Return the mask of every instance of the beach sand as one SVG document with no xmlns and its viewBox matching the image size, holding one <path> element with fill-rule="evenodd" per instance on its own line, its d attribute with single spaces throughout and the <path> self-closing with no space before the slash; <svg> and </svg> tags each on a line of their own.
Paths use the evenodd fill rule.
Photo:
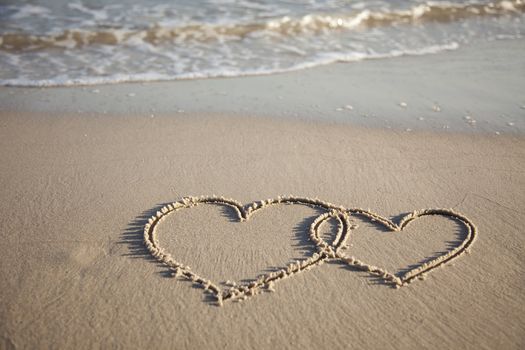
<svg viewBox="0 0 525 350">
<path fill-rule="evenodd" d="M 525 347 L 524 236 L 522 226 L 525 209 L 525 137 L 517 130 L 500 133 L 443 129 L 437 124 L 406 131 L 405 126 L 389 129 L 338 120 L 287 119 L 275 113 L 276 117 L 257 117 L 256 111 L 229 113 L 207 106 L 208 112 L 179 113 L 167 110 L 153 114 L 135 110 L 102 112 L 96 103 L 82 113 L 73 113 L 74 99 L 58 99 L 65 94 L 80 96 L 89 92 L 81 89 L 2 89 L 0 94 L 24 101 L 24 95 L 39 94 L 56 107 L 36 111 L 20 103 L 3 108 L 0 118 L 0 224 L 2 235 L 0 262 L 0 349 L 60 348 L 240 348 L 247 349 L 276 348 L 519 349 Z M 375 277 L 332 260 L 274 284 L 274 292 L 265 291 L 244 301 L 226 301 L 221 308 L 199 285 L 171 276 L 169 269 L 151 258 L 143 242 L 143 231 L 149 217 L 166 204 L 188 196 L 213 195 L 229 197 L 245 204 L 289 194 L 317 198 L 348 208 L 362 207 L 395 221 L 413 210 L 428 208 L 451 208 L 469 218 L 478 227 L 478 237 L 467 254 L 396 290 Z M 283 205 L 268 207 L 240 224 L 231 210 L 220 206 L 202 205 L 167 216 L 158 226 L 159 241 L 166 250 L 197 273 L 216 282 L 249 280 L 312 255 L 316 248 L 308 239 L 308 226 L 322 211 L 303 206 Z M 464 229 L 454 221 L 440 216 L 419 218 L 401 232 L 391 232 L 363 218 L 349 217 L 359 227 L 351 231 L 346 254 L 397 274 L 453 248 L 465 235 Z M 499 113 L 520 115 L 518 92 L 494 90 L 491 107 Z M 434 100 L 447 104 L 447 89 L 437 87 L 419 95 L 413 84 L 405 84 L 402 91 L 421 107 Z M 380 97 L 377 108 L 382 114 L 389 107 L 398 114 L 400 96 Z M 315 97 L 296 90 L 296 101 L 286 105 L 286 111 Z M 462 109 L 439 112 L 466 124 Z M 453 53 L 432 56 L 409 58 L 424 65 Z M 97 88 L 111 90 L 113 95 L 129 93 L 130 85 Z M 500 61 L 491 61 L 495 71 L 506 75 L 504 54 Z M 289 75 L 243 79 L 271 79 L 276 86 L 289 79 Z M 333 240 L 335 223 L 323 226 L 325 240 Z M 134 98 L 150 109 L 156 101 L 137 94 Z M 160 84 L 175 91 L 190 81 Z M 404 72 L 395 69 L 384 81 L 393 81 Z M 469 75 L 454 77 L 470 87 Z M 385 72 L 399 60 L 383 61 Z M 523 73 L 520 66 L 512 66 L 514 76 Z M 312 71 L 290 73 L 299 76 L 315 75 Z M 477 88 L 489 96 L 490 85 Z M 275 92 L 264 88 L 260 93 L 267 97 Z M 342 73 L 354 66 L 338 65 Z M 236 80 L 223 79 L 220 84 L 233 84 Z M 363 69 L 378 62 L 361 62 Z M 467 90 L 464 99 L 477 99 Z M 374 99 L 364 102 L 373 110 Z"/>
</svg>

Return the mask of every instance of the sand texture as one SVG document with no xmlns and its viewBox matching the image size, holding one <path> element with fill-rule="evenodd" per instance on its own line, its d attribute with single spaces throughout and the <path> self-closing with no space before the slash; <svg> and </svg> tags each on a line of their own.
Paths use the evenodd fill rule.
<svg viewBox="0 0 525 350">
<path fill-rule="evenodd" d="M 463 215 L 452 210 L 439 208 L 417 210 L 404 216 L 396 223 L 373 212 L 360 208 L 349 209 L 313 198 L 307 198 L 295 196 L 279 196 L 274 199 L 263 200 L 246 205 L 225 197 L 211 196 L 190 197 L 165 205 L 149 218 L 144 226 L 144 244 L 152 256 L 170 269 L 173 277 L 181 277 L 194 283 L 214 295 L 218 306 L 223 306 L 224 300 L 244 300 L 259 293 L 264 289 L 273 291 L 274 283 L 291 277 L 301 272 L 309 270 L 327 261 L 338 261 L 346 263 L 355 269 L 367 272 L 398 288 L 408 284 L 417 278 L 424 279 L 425 274 L 458 258 L 464 253 L 470 253 L 469 249 L 476 239 L 477 229 L 473 223 Z M 169 215 L 201 205 L 221 205 L 226 211 L 225 216 L 230 216 L 230 221 L 246 222 L 256 213 L 273 206 L 291 205 L 307 206 L 325 211 L 312 221 L 307 239 L 316 247 L 316 252 L 306 259 L 293 261 L 284 268 L 261 274 L 243 284 L 228 280 L 222 283 L 229 286 L 229 290 L 222 290 L 215 282 L 192 271 L 190 267 L 179 261 L 160 242 L 157 228 Z M 348 249 L 348 239 L 351 231 L 360 226 L 351 222 L 350 217 L 355 215 L 361 217 L 387 231 L 396 232 L 404 231 L 409 223 L 425 216 L 439 216 L 458 221 L 463 225 L 464 237 L 448 242 L 449 249 L 410 267 L 396 275 L 383 268 L 375 266 L 343 253 L 342 250 Z M 331 243 L 323 239 L 322 225 L 330 220 L 337 220 L 338 224 Z M 210 214 L 204 213 L 198 217 L 181 221 L 197 222 L 210 220 Z M 307 240 L 301 229 L 296 229 L 299 239 Z M 198 224 L 197 228 L 192 232 L 200 232 L 202 227 Z M 203 237 L 199 237 L 199 241 L 203 244 Z M 195 250 L 190 250 L 190 257 Z"/>
<path fill-rule="evenodd" d="M 433 349 L 519 349 L 525 347 L 525 238 L 522 227 L 525 210 L 525 137 L 518 135 L 487 135 L 369 129 L 343 124 L 206 115 L 171 115 L 141 116 L 4 113 L 0 114 L 0 224 L 2 235 L 0 262 L 0 349 L 61 348 L 230 348 L 234 349 L 289 348 L 320 349 L 360 348 Z"/>
</svg>

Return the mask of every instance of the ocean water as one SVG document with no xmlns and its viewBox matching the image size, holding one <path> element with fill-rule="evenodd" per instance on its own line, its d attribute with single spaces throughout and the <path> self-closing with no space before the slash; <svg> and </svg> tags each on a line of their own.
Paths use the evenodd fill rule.
<svg viewBox="0 0 525 350">
<path fill-rule="evenodd" d="M 17 86 L 57 86 L 235 76 L 275 73 L 308 68 L 337 62 L 349 62 L 366 59 L 395 57 L 405 55 L 424 55 L 454 49 L 480 41 L 522 38 L 525 32 L 525 2 L 521 0 L 492 1 L 478 0 L 445 1 L 397 0 L 386 1 L 328 0 L 290 1 L 234 0 L 180 1 L 156 0 L 145 1 L 133 0 L 0 0 L 0 85 Z"/>
</svg>

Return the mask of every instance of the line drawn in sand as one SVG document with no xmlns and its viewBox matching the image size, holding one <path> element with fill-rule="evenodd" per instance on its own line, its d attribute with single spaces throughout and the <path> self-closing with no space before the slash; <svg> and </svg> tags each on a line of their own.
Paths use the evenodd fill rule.
<svg viewBox="0 0 525 350">
<path fill-rule="evenodd" d="M 146 248 L 155 259 L 169 268 L 174 276 L 186 279 L 201 286 L 214 297 L 218 305 L 222 306 L 225 300 L 244 300 L 265 290 L 273 292 L 275 283 L 322 264 L 330 260 L 338 260 L 381 279 L 395 288 L 404 286 L 445 264 L 468 252 L 477 235 L 477 228 L 467 217 L 451 209 L 426 209 L 413 211 L 403 217 L 396 223 L 369 210 L 358 208 L 350 209 L 314 198 L 297 197 L 292 195 L 254 202 L 244 205 L 232 199 L 215 196 L 185 197 L 178 201 L 164 206 L 148 219 L 144 227 L 143 237 Z M 316 252 L 306 259 L 292 263 L 276 272 L 272 272 L 259 276 L 256 280 L 243 284 L 235 284 L 227 289 L 220 288 L 216 283 L 192 271 L 190 267 L 180 262 L 165 250 L 158 241 L 156 229 L 163 219 L 181 209 L 194 207 L 201 204 L 215 204 L 233 208 L 239 222 L 247 222 L 251 216 L 267 207 L 281 204 L 300 205 L 323 209 L 323 213 L 314 219 L 309 229 L 309 239 L 315 244 Z M 397 276 L 383 268 L 371 265 L 352 256 L 347 255 L 343 252 L 352 230 L 358 227 L 350 221 L 352 216 L 359 216 L 377 223 L 394 232 L 403 231 L 413 220 L 430 215 L 437 215 L 455 219 L 463 224 L 467 231 L 465 237 L 454 247 L 445 253 L 412 268 L 401 276 Z M 338 224 L 336 236 L 331 244 L 325 241 L 319 233 L 321 227 L 330 219 L 335 219 Z"/>
</svg>

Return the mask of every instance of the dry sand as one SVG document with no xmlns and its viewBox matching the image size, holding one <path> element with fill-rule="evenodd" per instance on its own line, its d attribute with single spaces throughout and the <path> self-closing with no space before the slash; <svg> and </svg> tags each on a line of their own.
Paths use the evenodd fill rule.
<svg viewBox="0 0 525 350">
<path fill-rule="evenodd" d="M 249 349 L 272 348 L 370 348 L 420 349 L 424 348 L 519 349 L 525 346 L 524 254 L 525 238 L 522 227 L 525 210 L 525 137 L 518 135 L 487 135 L 369 129 L 344 124 L 204 115 L 109 116 L 101 115 L 40 114 L 5 112 L 0 115 L 1 252 L 0 339 L 1 349 L 60 348 L 238 348 Z M 412 210 L 435 207 L 451 208 L 466 215 L 480 230 L 470 253 L 426 275 L 426 279 L 395 289 L 372 276 L 340 262 L 330 261 L 273 284 L 274 293 L 264 292 L 239 302 L 229 301 L 219 308 L 204 290 L 187 281 L 172 277 L 167 268 L 151 258 L 143 243 L 143 230 L 148 218 L 162 206 L 188 195 L 222 195 L 246 203 L 288 194 L 318 198 L 343 206 L 368 208 L 394 221 Z M 323 211 L 303 206 L 272 206 L 240 224 L 233 213 L 220 206 L 202 205 L 166 217 L 158 228 L 159 241 L 170 253 L 197 273 L 216 282 L 248 280 L 314 254 L 315 247 L 308 239 L 308 226 Z M 346 254 L 397 274 L 454 246 L 466 234 L 458 222 L 441 217 L 424 217 L 413 222 L 402 232 L 390 232 L 369 221 L 353 217 L 360 227 L 351 231 Z M 338 223 L 323 225 L 321 236 L 331 242 Z"/>
</svg>

